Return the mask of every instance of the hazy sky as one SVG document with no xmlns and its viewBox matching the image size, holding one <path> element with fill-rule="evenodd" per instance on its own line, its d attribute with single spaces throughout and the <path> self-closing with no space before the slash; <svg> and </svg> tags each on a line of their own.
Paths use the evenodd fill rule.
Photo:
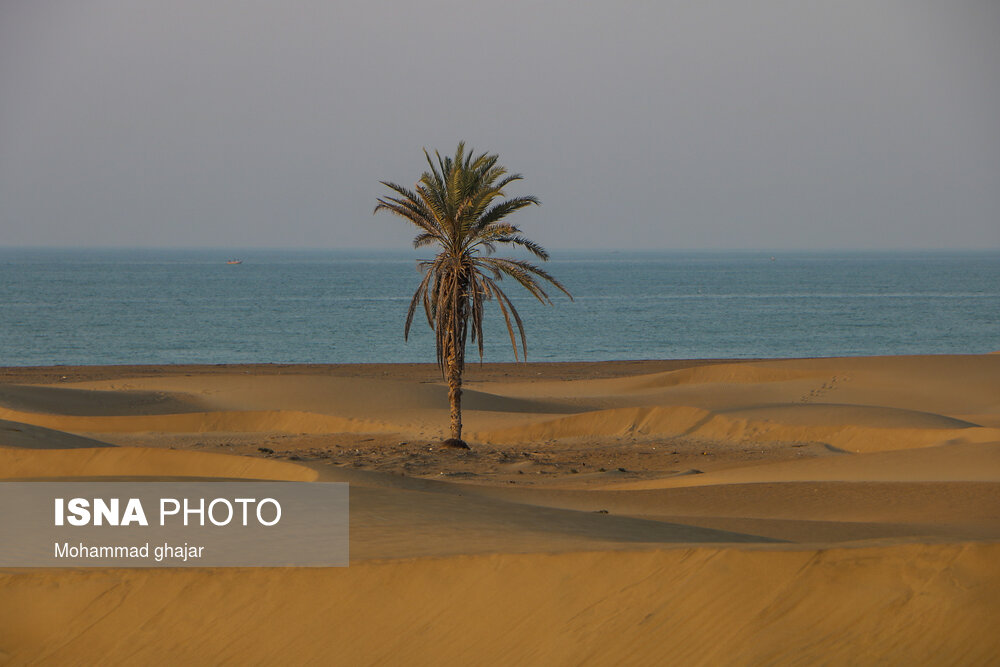
<svg viewBox="0 0 1000 667">
<path fill-rule="evenodd" d="M 526 177 L 515 193 L 537 194 L 544 205 L 516 216 L 528 234 L 550 248 L 1000 248 L 1000 2 L 837 0 L 818 2 L 394 2 L 0 0 L 0 245 L 406 247 L 414 233 L 398 218 L 370 215 L 384 179 L 412 185 L 424 168 L 421 147 L 451 152 L 459 140 L 500 155 L 503 163 Z"/>
</svg>

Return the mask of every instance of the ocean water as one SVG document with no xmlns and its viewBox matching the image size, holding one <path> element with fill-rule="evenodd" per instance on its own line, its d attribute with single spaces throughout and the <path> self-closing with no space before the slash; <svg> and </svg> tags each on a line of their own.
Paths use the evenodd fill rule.
<svg viewBox="0 0 1000 667">
<path fill-rule="evenodd" d="M 576 301 L 555 295 L 553 308 L 539 305 L 512 280 L 504 283 L 526 322 L 529 361 L 558 361 L 673 358 L 755 358 L 936 353 L 980 353 L 1000 350 L 1000 253 L 780 253 L 673 253 L 556 252 L 546 267 L 570 289 Z M 4 249 L 0 251 L 0 365 L 229 363 L 250 362 L 433 362 L 433 339 L 420 310 L 408 343 L 402 337 L 408 301 L 419 280 L 412 253 L 341 251 L 84 250 Z M 514 360 L 499 310 L 489 313 L 485 361 Z M 224 264 L 232 254 L 244 259 L 243 265 Z"/>
</svg>

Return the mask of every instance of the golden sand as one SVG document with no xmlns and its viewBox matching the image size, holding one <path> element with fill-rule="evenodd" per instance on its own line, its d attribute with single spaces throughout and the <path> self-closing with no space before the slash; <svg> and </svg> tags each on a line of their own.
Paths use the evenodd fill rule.
<svg viewBox="0 0 1000 667">
<path fill-rule="evenodd" d="M 351 567 L 338 569 L 162 569 L 0 570 L 0 659 L 15 664 L 558 664 L 991 664 L 1000 652 L 1000 355 L 727 362 L 628 362 L 473 366 L 468 370 L 464 416 L 471 452 L 440 448 L 447 420 L 446 392 L 432 365 L 41 368 L 0 370 L 0 479 L 94 478 L 335 480 L 351 483 Z"/>
</svg>

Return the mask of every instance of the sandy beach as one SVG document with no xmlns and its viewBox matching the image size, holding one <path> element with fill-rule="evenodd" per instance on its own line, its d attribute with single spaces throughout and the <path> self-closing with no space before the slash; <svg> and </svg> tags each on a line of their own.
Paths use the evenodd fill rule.
<svg viewBox="0 0 1000 667">
<path fill-rule="evenodd" d="M 441 448 L 448 423 L 447 391 L 433 364 L 44 367 L 0 369 L 0 478 L 5 480 L 210 478 L 348 482 L 351 486 L 351 566 L 325 569 L 0 569 L 0 661 L 12 664 L 686 664 L 996 664 L 1000 645 L 1000 354 L 737 361 L 721 360 L 469 365 L 464 400 L 468 451 Z"/>
</svg>

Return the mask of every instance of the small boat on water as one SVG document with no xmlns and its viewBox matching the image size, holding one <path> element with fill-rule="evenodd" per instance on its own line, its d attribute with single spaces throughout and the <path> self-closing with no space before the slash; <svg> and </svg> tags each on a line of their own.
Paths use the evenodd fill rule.
<svg viewBox="0 0 1000 667">
<path fill-rule="evenodd" d="M 242 264 L 242 260 L 238 259 L 231 259 L 226 261 L 227 266 L 228 265 L 233 265 Z"/>
</svg>

